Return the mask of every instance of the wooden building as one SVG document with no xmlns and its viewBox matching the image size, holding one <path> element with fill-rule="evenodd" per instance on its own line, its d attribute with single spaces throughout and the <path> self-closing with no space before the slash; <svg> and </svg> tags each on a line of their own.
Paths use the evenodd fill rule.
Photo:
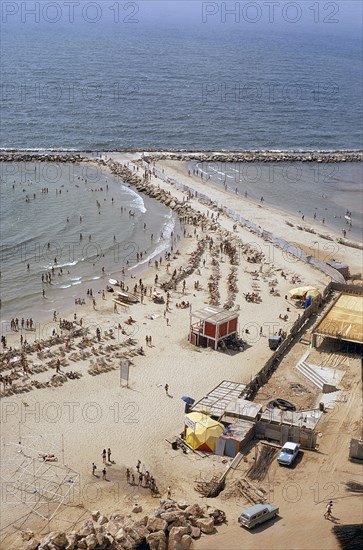
<svg viewBox="0 0 363 550">
<path fill-rule="evenodd" d="M 190 333 L 189 337 L 190 341 L 193 345 L 205 347 L 212 347 L 217 350 L 219 344 L 229 336 L 237 337 L 238 311 L 230 311 L 214 306 L 207 306 L 203 308 L 191 313 L 190 324 Z"/>
</svg>

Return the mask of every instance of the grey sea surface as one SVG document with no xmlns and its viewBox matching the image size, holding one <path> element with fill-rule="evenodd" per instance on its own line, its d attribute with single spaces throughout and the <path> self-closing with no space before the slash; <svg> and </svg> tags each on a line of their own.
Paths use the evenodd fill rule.
<svg viewBox="0 0 363 550">
<path fill-rule="evenodd" d="M 14 317 L 37 317 L 37 321 L 51 317 L 54 310 L 64 310 L 74 304 L 75 297 L 86 297 L 86 291 L 91 288 L 98 299 L 97 290 L 106 287 L 109 278 L 121 278 L 123 267 L 127 276 L 148 266 L 149 260 L 159 259 L 170 246 L 171 233 L 179 227 L 172 211 L 158 202 L 136 192 L 108 173 L 87 165 L 44 163 L 1 163 L 1 265 L 1 318 L 3 323 Z M 52 283 L 42 283 L 42 275 L 51 273 Z"/>
</svg>

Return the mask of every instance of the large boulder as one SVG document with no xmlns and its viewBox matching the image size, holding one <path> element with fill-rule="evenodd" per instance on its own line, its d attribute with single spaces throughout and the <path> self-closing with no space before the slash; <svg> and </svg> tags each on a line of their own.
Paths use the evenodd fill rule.
<svg viewBox="0 0 363 550">
<path fill-rule="evenodd" d="M 81 525 L 80 530 L 79 528 L 78 533 L 81 538 L 87 537 L 87 536 L 95 533 L 94 525 L 92 521 L 93 520 L 85 520 Z"/>
<path fill-rule="evenodd" d="M 100 515 L 97 521 L 98 525 L 102 526 L 103 525 L 107 523 L 108 521 L 108 520 L 107 516 L 101 515 Z"/>
<path fill-rule="evenodd" d="M 77 546 L 76 544 L 77 542 L 77 534 L 76 532 L 72 532 L 66 534 L 67 541 L 66 550 L 73 550 L 78 547 Z"/>
<path fill-rule="evenodd" d="M 97 538 L 95 534 L 91 534 L 86 537 L 85 540 L 87 547 L 88 550 L 93 550 L 97 547 L 98 543 L 98 542 Z"/>
<path fill-rule="evenodd" d="M 188 516 L 192 516 L 198 518 L 199 518 L 203 517 L 204 513 L 204 511 L 202 507 L 198 504 L 194 504 L 190 506 L 188 506 L 185 510 L 185 511 Z"/>
<path fill-rule="evenodd" d="M 190 550 L 190 549 L 192 545 L 193 541 L 190 535 L 184 535 L 182 536 L 181 545 L 181 549 L 184 550 Z"/>
<path fill-rule="evenodd" d="M 116 533 L 115 539 L 122 547 L 125 550 L 132 550 L 137 547 L 136 546 L 135 541 L 128 535 L 127 534 L 123 528 L 121 528 L 117 534 Z"/>
<path fill-rule="evenodd" d="M 213 532 L 214 530 L 214 522 L 213 518 L 198 518 L 195 522 L 195 526 L 200 528 L 201 532 L 204 533 L 209 534 Z"/>
<path fill-rule="evenodd" d="M 191 526 L 185 517 L 179 517 L 174 521 L 168 524 L 168 531 L 169 531 L 174 527 L 182 527 Z"/>
<path fill-rule="evenodd" d="M 201 532 L 200 528 L 195 526 L 191 526 L 191 532 L 190 534 L 192 538 L 197 539 L 201 536 Z"/>
<path fill-rule="evenodd" d="M 97 544 L 100 546 L 104 545 L 105 544 L 107 540 L 105 534 L 101 532 L 98 532 L 96 535 L 97 540 Z"/>
<path fill-rule="evenodd" d="M 115 536 L 119 530 L 123 527 L 123 522 L 116 521 L 114 520 L 110 520 L 107 525 L 105 523 L 105 531 L 113 536 Z"/>
<path fill-rule="evenodd" d="M 169 537 L 168 546 L 168 550 L 180 550 L 189 549 L 192 541 L 191 537 L 189 535 L 191 529 L 189 525 L 186 527 L 174 527 L 170 530 Z M 184 537 L 188 537 L 188 539 L 184 539 L 184 543 L 183 540 Z M 186 542 L 190 539 L 190 543 Z"/>
<path fill-rule="evenodd" d="M 41 546 L 46 547 L 47 545 L 49 546 L 53 545 L 53 546 L 62 548 L 63 547 L 67 545 L 67 539 L 65 533 L 60 531 L 55 531 L 57 532 L 52 532 L 42 538 L 40 542 Z"/>
<path fill-rule="evenodd" d="M 25 550 L 37 550 L 37 547 L 38 549 L 40 543 L 37 539 L 33 538 L 29 540 L 28 541 L 25 547 Z"/>
<path fill-rule="evenodd" d="M 125 528 L 125 530 L 128 536 L 132 538 L 137 544 L 139 544 L 148 536 L 149 532 L 147 528 L 143 525 L 136 525 L 134 524 L 132 528 Z"/>
<path fill-rule="evenodd" d="M 146 537 L 147 544 L 148 542 L 150 549 L 151 550 L 167 550 L 167 546 L 166 537 L 164 531 L 159 531 L 151 533 Z"/>
<path fill-rule="evenodd" d="M 168 525 L 167 521 L 163 519 L 151 516 L 149 516 L 147 524 L 147 529 L 152 532 L 163 531 L 165 531 Z"/>
<path fill-rule="evenodd" d="M 164 510 L 176 509 L 176 503 L 174 500 L 168 499 L 169 500 L 160 499 L 160 507 Z"/>
<path fill-rule="evenodd" d="M 165 520 L 169 523 L 173 522 L 181 517 L 185 518 L 185 513 L 181 510 L 173 510 L 171 511 L 167 511 L 160 514 L 160 517 Z"/>
<path fill-rule="evenodd" d="M 184 510 L 188 507 L 188 503 L 184 500 L 181 500 L 177 502 L 177 505 L 179 509 Z"/>
</svg>

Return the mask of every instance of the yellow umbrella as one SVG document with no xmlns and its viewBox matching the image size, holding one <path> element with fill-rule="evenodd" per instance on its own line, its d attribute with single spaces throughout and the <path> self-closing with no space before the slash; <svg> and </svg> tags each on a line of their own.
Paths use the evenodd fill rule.
<svg viewBox="0 0 363 550">
<path fill-rule="evenodd" d="M 209 451 L 214 451 L 217 440 L 222 434 L 224 427 L 222 424 L 214 420 L 205 414 L 197 412 L 187 414 L 185 417 L 186 431 L 186 442 L 194 449 Z"/>
<path fill-rule="evenodd" d="M 290 296 L 294 299 L 297 298 L 301 298 L 305 296 L 309 291 L 314 291 L 318 290 L 314 287 L 310 286 L 304 286 L 306 287 L 301 287 L 293 289 L 289 291 Z"/>
<path fill-rule="evenodd" d="M 315 298 L 316 298 L 321 295 L 320 294 L 319 290 L 315 288 L 310 290 L 306 293 L 306 298 L 310 297 L 314 299 Z"/>
</svg>

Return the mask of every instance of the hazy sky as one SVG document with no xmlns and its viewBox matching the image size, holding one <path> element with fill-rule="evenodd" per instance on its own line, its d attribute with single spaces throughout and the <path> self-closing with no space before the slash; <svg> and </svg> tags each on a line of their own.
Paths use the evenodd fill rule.
<svg viewBox="0 0 363 550">
<path fill-rule="evenodd" d="M 1 0 L 1 23 L 4 28 L 10 24 L 31 25 L 35 22 L 49 25 L 85 23 L 90 26 L 112 24 L 134 26 L 138 24 L 171 25 L 183 28 L 198 26 L 202 29 L 233 29 L 237 31 L 252 30 L 256 32 L 269 30 L 274 31 L 294 32 L 345 33 L 359 37 L 362 33 L 363 1 L 359 0 L 300 0 L 296 1 L 274 0 L 207 1 L 197 0 L 98 0 L 94 1 L 82 0 L 43 0 L 37 1 Z M 34 16 L 34 5 L 38 6 L 38 13 Z"/>
</svg>

